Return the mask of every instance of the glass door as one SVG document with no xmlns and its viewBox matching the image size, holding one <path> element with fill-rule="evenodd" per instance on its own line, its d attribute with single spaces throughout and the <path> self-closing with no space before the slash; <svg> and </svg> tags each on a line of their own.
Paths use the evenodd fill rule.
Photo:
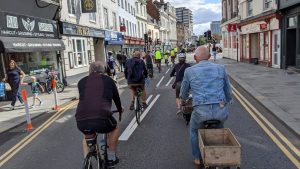
<svg viewBox="0 0 300 169">
<path fill-rule="evenodd" d="M 280 68 L 280 55 L 281 57 L 280 50 L 280 31 L 276 30 L 278 31 L 274 31 L 273 34 L 273 50 L 272 48 L 273 54 L 273 62 L 272 64 L 274 68 Z"/>
</svg>

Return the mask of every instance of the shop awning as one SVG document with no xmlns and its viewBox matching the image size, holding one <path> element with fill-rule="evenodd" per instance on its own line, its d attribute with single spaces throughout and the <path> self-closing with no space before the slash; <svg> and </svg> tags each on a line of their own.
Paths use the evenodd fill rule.
<svg viewBox="0 0 300 169">
<path fill-rule="evenodd" d="M 28 52 L 47 51 L 58 51 L 66 49 L 63 43 L 62 40 L 58 39 L 49 39 L 29 38 L 9 37 L 0 37 L 0 52 L 4 52 L 8 53 L 15 52 Z"/>
</svg>

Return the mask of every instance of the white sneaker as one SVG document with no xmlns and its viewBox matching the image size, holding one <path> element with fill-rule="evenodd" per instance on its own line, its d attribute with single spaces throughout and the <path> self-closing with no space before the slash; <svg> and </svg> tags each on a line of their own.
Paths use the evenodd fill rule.
<svg viewBox="0 0 300 169">
<path fill-rule="evenodd" d="M 40 106 L 44 104 L 42 100 L 38 106 Z"/>
<path fill-rule="evenodd" d="M 15 108 L 15 106 L 11 106 L 10 109 L 10 110 L 14 110 Z"/>
</svg>

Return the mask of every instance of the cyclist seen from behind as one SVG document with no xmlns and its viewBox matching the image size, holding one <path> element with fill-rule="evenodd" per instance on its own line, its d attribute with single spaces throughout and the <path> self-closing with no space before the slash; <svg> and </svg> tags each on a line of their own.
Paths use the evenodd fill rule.
<svg viewBox="0 0 300 169">
<path fill-rule="evenodd" d="M 159 70 L 159 74 L 161 70 L 161 64 L 162 56 L 161 52 L 159 48 L 157 48 L 155 52 L 155 63 L 156 63 Z"/>
<path fill-rule="evenodd" d="M 175 61 L 176 57 L 175 50 L 173 49 L 170 51 L 171 61 L 174 67 L 175 64 Z"/>
<path fill-rule="evenodd" d="M 177 114 L 178 114 L 182 111 L 180 111 L 181 104 L 179 96 L 181 87 L 181 85 L 183 78 L 185 70 L 189 67 L 190 67 L 190 64 L 186 63 L 186 58 L 184 54 L 180 53 L 179 55 L 178 53 L 178 59 L 179 63 L 175 65 L 175 66 L 170 74 L 170 77 L 176 76 L 175 82 L 174 83 L 172 87 L 175 89 L 176 93 L 176 102 L 178 110 Z"/>
<path fill-rule="evenodd" d="M 117 127 L 117 122 L 112 115 L 111 106 L 112 108 L 112 100 L 114 101 L 118 111 L 121 113 L 124 111 L 121 105 L 121 101 L 119 95 L 118 90 L 113 80 L 109 76 L 105 75 L 105 66 L 102 62 L 98 61 L 91 63 L 90 68 L 89 75 L 81 79 L 78 83 L 79 97 L 79 101 L 75 116 L 77 124 L 78 129 L 85 135 L 85 138 L 90 138 L 96 135 L 94 133 L 108 133 L 108 165 L 113 166 L 119 162 L 119 160 L 116 156 L 117 144 L 118 144 L 119 130 Z M 83 148 L 84 156 L 86 156 L 89 151 L 89 149 L 86 143 L 85 139 L 83 139 Z"/>
<path fill-rule="evenodd" d="M 145 59 L 147 70 L 150 78 L 153 78 L 153 58 L 150 51 L 148 50 L 146 54 Z"/>
<path fill-rule="evenodd" d="M 136 90 L 139 88 L 142 90 L 142 94 L 141 98 L 144 110 L 145 109 L 147 108 L 146 98 L 145 83 L 145 79 L 147 78 L 148 74 L 145 63 L 144 62 L 141 58 L 141 54 L 139 51 L 135 51 L 133 57 L 126 62 L 125 71 L 125 77 L 127 80 L 128 85 L 131 91 L 132 101 L 130 106 L 130 110 L 134 110 L 134 103 Z"/>
<path fill-rule="evenodd" d="M 224 123 L 227 118 L 229 113 L 227 105 L 232 101 L 231 88 L 230 83 L 225 70 L 224 66 L 223 66 L 209 62 L 210 55 L 209 51 L 206 47 L 202 46 L 197 48 L 195 52 L 194 58 L 197 64 L 185 70 L 180 93 L 180 97 L 182 100 L 182 104 L 184 104 L 184 101 L 188 99 L 189 95 L 190 87 L 192 92 L 193 102 L 193 112 L 191 116 L 190 127 L 190 138 L 194 160 L 194 165 L 201 165 L 202 162 L 199 148 L 198 133 L 198 129 L 204 128 L 203 122 L 210 120 L 218 120 L 222 122 L 218 127 L 222 128 Z"/>
</svg>

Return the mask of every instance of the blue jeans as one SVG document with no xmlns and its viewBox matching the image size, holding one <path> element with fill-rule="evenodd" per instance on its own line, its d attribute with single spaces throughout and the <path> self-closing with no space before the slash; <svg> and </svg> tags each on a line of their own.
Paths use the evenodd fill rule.
<svg viewBox="0 0 300 169">
<path fill-rule="evenodd" d="M 194 108 L 193 112 L 191 116 L 190 127 L 190 140 L 192 148 L 192 153 L 195 160 L 199 160 L 201 159 L 201 155 L 199 147 L 198 133 L 198 129 L 203 129 L 204 127 L 203 122 L 209 120 L 220 120 L 222 123 L 217 127 L 219 128 L 223 128 L 224 121 L 227 119 L 229 113 L 228 110 L 227 106 L 221 108 L 219 104 L 209 104 L 207 105 L 202 105 L 194 107 Z"/>
<path fill-rule="evenodd" d="M 217 51 L 216 53 L 216 51 L 212 51 L 213 57 L 214 55 L 214 60 L 216 60 Z"/>
</svg>

